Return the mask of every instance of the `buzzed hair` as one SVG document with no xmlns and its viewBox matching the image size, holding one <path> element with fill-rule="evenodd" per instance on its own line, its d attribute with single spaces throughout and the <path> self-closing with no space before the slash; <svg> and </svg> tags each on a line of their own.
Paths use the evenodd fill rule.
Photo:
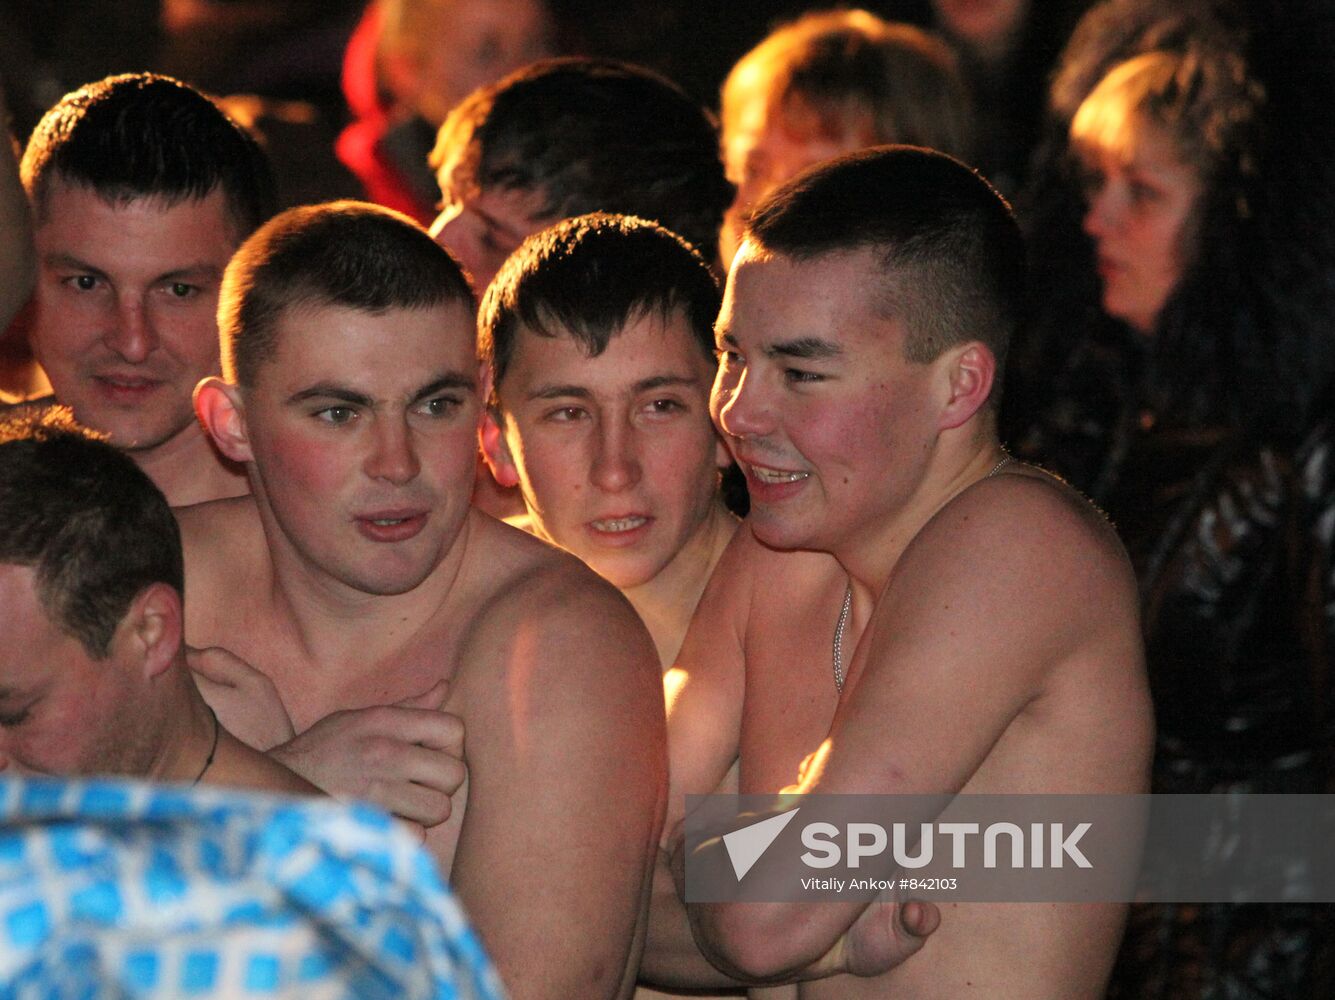
<svg viewBox="0 0 1335 1000">
<path fill-rule="evenodd" d="M 904 321 L 906 359 L 928 364 L 949 348 L 975 339 L 987 345 L 998 362 L 994 384 L 1000 386 L 1007 352 L 1024 301 L 1025 267 L 1024 241 L 1009 205 L 977 172 L 943 153 L 910 146 L 887 146 L 850 154 L 804 172 L 774 192 L 752 215 L 745 238 L 765 250 L 799 261 L 842 252 L 871 250 L 879 257 L 880 281 L 871 291 L 877 311 Z M 999 394 L 995 389 L 988 405 L 995 407 Z"/>
<path fill-rule="evenodd" d="M 434 170 L 445 170 L 461 193 L 497 188 L 539 193 L 542 203 L 537 215 L 555 220 L 594 212 L 620 213 L 653 220 L 676 232 L 697 248 L 713 253 L 724 214 L 735 193 L 724 174 L 715 122 L 707 110 L 675 84 L 647 69 L 607 60 L 565 58 L 540 61 L 472 94 L 453 110 L 441 128 L 430 162 Z"/>
<path fill-rule="evenodd" d="M 277 347 L 276 322 L 285 311 L 307 307 L 339 306 L 377 315 L 393 309 L 426 309 L 457 301 L 473 311 L 474 297 L 458 263 L 415 222 L 399 212 L 355 200 L 289 209 L 269 221 L 238 249 L 225 271 L 220 291 L 218 316 L 224 377 L 242 387 L 254 386 L 259 369 L 274 357 Z"/>
<path fill-rule="evenodd" d="M 39 222 L 43 219 L 53 178 L 91 190 L 111 205 L 121 205 L 144 198 L 157 199 L 166 207 L 203 198 L 221 188 L 234 238 L 238 243 L 273 214 L 276 208 L 275 187 L 267 158 L 255 139 L 206 96 L 177 79 L 139 72 L 108 77 L 66 95 L 42 117 L 27 144 L 20 166 L 21 178 Z"/>
<path fill-rule="evenodd" d="M 488 289 L 479 312 L 479 355 L 491 364 L 494 377 L 492 405 L 499 405 L 499 387 L 512 359 L 521 328 L 542 337 L 569 336 L 591 357 L 600 356 L 614 336 L 643 316 L 657 314 L 665 319 L 676 313 L 683 315 L 703 357 L 713 364 L 713 326 L 721 302 L 717 281 L 701 256 L 680 237 L 657 224 L 638 218 L 597 213 L 570 219 L 530 237 L 510 257 Z"/>
<path fill-rule="evenodd" d="M 126 454 L 75 424 L 67 409 L 56 407 L 37 414 L 20 410 L 0 420 L 0 563 L 31 567 L 35 574 L 37 594 L 45 613 L 60 630 L 77 639 L 92 658 L 106 658 L 115 632 L 137 595 L 153 583 L 165 583 L 181 594 L 185 577 L 178 525 L 161 491 Z"/>
</svg>

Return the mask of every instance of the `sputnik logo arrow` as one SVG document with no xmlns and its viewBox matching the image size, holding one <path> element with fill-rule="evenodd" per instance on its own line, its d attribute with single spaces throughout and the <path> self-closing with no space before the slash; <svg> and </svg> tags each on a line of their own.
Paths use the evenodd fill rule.
<svg viewBox="0 0 1335 1000">
<path fill-rule="evenodd" d="M 772 817 L 724 835 L 723 840 L 738 881 L 742 879 L 799 811 L 799 807 L 785 813 Z"/>
</svg>

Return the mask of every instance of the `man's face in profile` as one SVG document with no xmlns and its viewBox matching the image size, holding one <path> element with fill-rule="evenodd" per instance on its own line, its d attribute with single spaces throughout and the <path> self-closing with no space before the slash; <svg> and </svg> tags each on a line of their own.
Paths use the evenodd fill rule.
<svg viewBox="0 0 1335 1000">
<path fill-rule="evenodd" d="M 513 187 L 479 187 L 462 177 L 455 157 L 449 157 L 438 173 L 443 209 L 429 229 L 434 240 L 453 255 L 463 266 L 470 276 L 475 293 L 479 299 L 505 261 L 527 236 L 540 231 L 560 220 L 545 213 L 545 192 Z"/>
<path fill-rule="evenodd" d="M 71 406 L 79 423 L 108 434 L 114 444 L 129 451 L 157 449 L 195 428 L 190 396 L 197 381 L 219 370 L 216 306 L 221 275 L 236 245 L 221 188 L 203 198 L 170 204 L 148 197 L 113 205 L 89 188 L 68 184 L 56 177 L 48 189 L 35 237 L 39 268 L 31 332 L 32 344 L 60 402 Z"/>
<path fill-rule="evenodd" d="M 517 477 L 536 532 L 572 552 L 617 588 L 630 588 L 653 580 L 702 532 L 718 488 L 718 441 L 709 417 L 708 401 L 713 368 L 680 310 L 665 318 L 655 311 L 638 317 L 612 336 L 605 351 L 593 358 L 570 336 L 543 337 L 523 328 L 518 332 L 513 357 L 499 390 L 504 436 L 499 462 Z"/>
<path fill-rule="evenodd" d="M 5 641 L 0 644 L 0 758 L 8 772 L 70 775 L 147 773 L 153 752 L 142 729 L 134 724 L 136 706 L 145 695 L 126 653 L 134 637 L 117 633 L 107 658 L 94 660 L 78 640 L 60 629 L 48 616 L 38 597 L 35 572 L 31 567 L 0 563 L 0 607 L 4 607 Z"/>
<path fill-rule="evenodd" d="M 872 250 L 838 252 L 801 260 L 764 252 L 747 242 L 742 246 L 730 272 L 717 327 L 720 362 L 711 402 L 713 415 L 746 479 L 752 507 L 748 522 L 761 542 L 780 549 L 810 548 L 828 551 L 873 540 L 866 536 L 894 523 L 919 486 L 938 432 L 936 363 L 917 364 L 904 357 L 905 324 L 878 311 L 873 294 L 884 280 L 880 262 Z"/>
</svg>

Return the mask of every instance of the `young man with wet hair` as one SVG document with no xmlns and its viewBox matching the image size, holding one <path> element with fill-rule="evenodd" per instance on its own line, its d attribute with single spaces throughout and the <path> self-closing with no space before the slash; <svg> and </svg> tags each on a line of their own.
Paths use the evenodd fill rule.
<svg viewBox="0 0 1335 1000">
<path fill-rule="evenodd" d="M 429 829 L 426 841 L 463 900 L 514 997 L 624 996 L 630 989 L 643 939 L 647 890 L 665 795 L 663 696 L 650 638 L 624 598 L 575 559 L 470 507 L 469 496 L 490 374 L 476 356 L 474 303 L 459 266 L 419 226 L 388 210 L 347 202 L 293 210 L 276 217 L 239 249 L 224 278 L 220 310 L 224 379 L 207 379 L 196 392 L 196 411 L 224 454 L 247 467 L 254 494 L 181 512 L 192 589 L 201 595 L 186 629 L 195 642 L 226 647 L 271 677 L 300 735 L 273 753 L 325 788 L 346 789 L 365 773 L 366 759 L 390 756 L 401 764 L 403 812 L 460 785 L 459 763 L 438 752 L 465 725 L 467 772 L 446 821 Z M 393 704 L 448 683 L 448 713 L 411 713 Z"/>
<path fill-rule="evenodd" d="M 671 824 L 681 817 L 686 793 L 954 794 L 1129 793 L 1146 790 L 1152 730 L 1132 571 L 1112 529 L 1094 508 L 1056 479 L 1011 460 L 996 440 L 995 392 L 1023 290 L 1024 245 L 1007 205 L 981 178 L 950 157 L 916 148 L 892 147 L 844 157 L 792 180 L 757 210 L 733 267 L 716 330 L 721 360 L 712 398 L 713 415 L 747 478 L 753 509 L 712 577 L 678 661 L 681 675 L 670 699 Z M 865 902 L 690 904 L 691 935 L 678 896 L 658 883 L 646 973 L 670 984 L 802 980 L 802 997 L 1101 997 L 1124 920 L 1124 905 L 959 904 L 948 908 L 922 952 L 895 965 L 936 922 L 930 909 Z"/>
<path fill-rule="evenodd" d="M 631 217 L 592 215 L 569 220 L 526 240 L 490 285 L 479 315 L 479 351 L 494 373 L 491 403 L 483 428 L 484 449 L 494 476 L 504 487 L 519 486 L 527 509 L 527 528 L 575 554 L 628 597 L 653 635 L 664 670 L 671 665 L 710 573 L 738 524 L 719 499 L 719 461 L 727 458 L 709 415 L 708 400 L 714 372 L 713 327 L 719 304 L 718 286 L 705 261 L 678 236 L 655 224 Z"/>
<path fill-rule="evenodd" d="M 205 96 L 179 81 L 147 73 L 108 77 L 65 96 L 42 118 L 24 150 L 20 174 L 33 209 L 38 272 L 35 293 L 24 323 L 36 357 L 50 380 L 56 402 L 71 407 L 77 419 L 128 452 L 176 506 L 246 492 L 244 472 L 220 458 L 194 420 L 190 395 L 200 378 L 218 373 L 216 300 L 223 269 L 235 248 L 274 211 L 274 195 L 268 164 L 254 140 Z"/>
<path fill-rule="evenodd" d="M 196 784 L 201 782 L 299 794 L 314 794 L 317 790 L 279 764 L 232 737 L 205 702 L 186 667 L 183 643 L 183 565 L 179 531 L 162 493 L 126 455 L 75 425 L 65 409 L 53 408 L 43 414 L 0 417 L 0 605 L 5 609 L 6 635 L 0 650 L 0 758 L 7 770 L 68 776 L 117 775 Z"/>
</svg>

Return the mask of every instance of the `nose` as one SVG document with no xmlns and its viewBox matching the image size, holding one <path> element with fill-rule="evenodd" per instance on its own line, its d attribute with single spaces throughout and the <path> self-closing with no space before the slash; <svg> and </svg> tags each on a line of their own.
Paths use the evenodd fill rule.
<svg viewBox="0 0 1335 1000">
<path fill-rule="evenodd" d="M 119 298 L 108 328 L 103 338 L 105 346 L 126 361 L 135 364 L 144 362 L 158 346 L 158 339 L 154 324 L 142 300 L 130 297 Z"/>
<path fill-rule="evenodd" d="M 638 455 L 634 428 L 616 421 L 608 421 L 601 425 L 597 433 L 596 452 L 590 469 L 590 479 L 594 486 L 603 491 L 611 493 L 623 491 L 637 484 L 641 477 L 641 467 Z"/>
<path fill-rule="evenodd" d="M 408 483 L 418 475 L 421 467 L 412 433 L 403 418 L 386 417 L 376 420 L 371 433 L 371 450 L 365 461 L 364 470 L 369 477 L 400 485 Z"/>
<path fill-rule="evenodd" d="M 1086 195 L 1087 207 L 1082 222 L 1082 228 L 1087 235 L 1098 240 L 1108 235 L 1118 225 L 1119 215 L 1119 204 L 1115 193 L 1109 185 L 1105 184 L 1091 191 Z"/>
<path fill-rule="evenodd" d="M 471 279 L 474 292 L 480 297 L 494 275 L 494 270 L 477 246 L 479 237 L 468 215 L 458 203 L 446 207 L 437 217 L 429 231 L 435 242 L 450 253 L 463 267 Z"/>
<path fill-rule="evenodd" d="M 766 433 L 772 425 L 772 412 L 759 383 L 749 369 L 734 376 L 720 368 L 713 391 L 713 406 L 718 426 L 723 433 L 734 438 L 752 437 Z"/>
</svg>

